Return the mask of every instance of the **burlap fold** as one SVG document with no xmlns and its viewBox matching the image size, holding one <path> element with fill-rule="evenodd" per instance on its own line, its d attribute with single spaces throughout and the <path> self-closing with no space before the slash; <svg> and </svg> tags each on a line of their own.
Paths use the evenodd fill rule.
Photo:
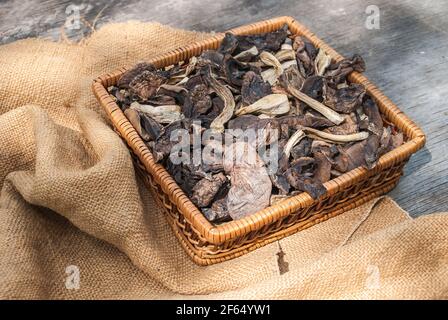
<svg viewBox="0 0 448 320">
<path fill-rule="evenodd" d="M 238 298 L 260 299 L 279 298 L 447 298 L 448 288 L 448 216 L 443 213 L 426 216 L 413 220 L 388 197 L 376 199 L 356 209 L 234 260 L 207 267 L 200 267 L 192 263 L 178 243 L 159 209 L 135 173 L 126 147 L 106 123 L 103 114 L 90 89 L 93 78 L 123 65 L 146 59 L 167 50 L 206 38 L 207 34 L 176 30 L 156 23 L 132 23 L 107 25 L 79 45 L 56 43 L 34 39 L 20 41 L 0 47 L 0 295 L 4 299 L 24 298 L 63 299 L 121 298 L 152 299 L 211 298 L 215 299 Z M 79 270 L 79 282 L 72 275 Z"/>
</svg>

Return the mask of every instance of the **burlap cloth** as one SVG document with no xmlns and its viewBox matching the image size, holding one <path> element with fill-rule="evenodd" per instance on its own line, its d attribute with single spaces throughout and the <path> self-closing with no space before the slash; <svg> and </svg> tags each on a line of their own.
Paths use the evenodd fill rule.
<svg viewBox="0 0 448 320">
<path fill-rule="evenodd" d="M 82 299 L 103 298 L 170 299 L 203 298 L 223 299 L 228 298 L 448 298 L 448 214 L 433 214 L 413 220 L 389 198 L 380 198 L 321 224 L 250 253 L 240 258 L 208 267 L 201 267 L 192 263 L 175 238 L 162 213 L 135 174 L 131 159 L 125 146 L 104 120 L 104 115 L 91 91 L 92 79 L 100 74 L 208 36 L 204 34 L 177 30 L 156 24 L 132 23 L 107 25 L 80 44 L 54 43 L 34 38 L 0 46 L 0 298 Z M 67 289 L 67 266 L 76 266 L 80 273 L 79 289 Z M 284 252 L 283 260 L 278 260 L 279 250 Z"/>
</svg>

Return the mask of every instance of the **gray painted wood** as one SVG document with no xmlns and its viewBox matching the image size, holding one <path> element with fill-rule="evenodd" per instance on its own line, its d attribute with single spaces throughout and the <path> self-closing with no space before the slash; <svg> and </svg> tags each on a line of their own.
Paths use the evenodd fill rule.
<svg viewBox="0 0 448 320">
<path fill-rule="evenodd" d="M 307 26 L 343 55 L 360 54 L 366 59 L 368 69 L 365 74 L 408 115 L 422 127 L 427 135 L 427 146 L 412 157 L 405 170 L 405 174 L 398 186 L 390 194 L 402 207 L 414 216 L 440 211 L 448 211 L 448 142 L 448 86 L 447 82 L 448 66 L 448 1 L 431 1 L 341 0 L 335 1 L 313 0 L 284 0 L 280 1 L 230 0 L 226 1 L 204 0 L 179 1 L 173 0 L 158 1 L 128 0 L 100 0 L 92 2 L 43 0 L 7 0 L 0 2 L 0 43 L 6 43 L 22 38 L 38 36 L 57 40 L 67 17 L 66 8 L 71 4 L 85 4 L 79 13 L 86 21 L 93 22 L 98 14 L 97 27 L 109 22 L 118 22 L 133 19 L 145 21 L 157 21 L 181 28 L 200 31 L 221 31 L 244 24 L 281 15 L 291 15 Z M 380 9 L 380 30 L 368 30 L 365 26 L 366 6 L 376 4 Z M 66 30 L 68 37 L 75 40 L 90 33 L 89 28 L 84 27 L 79 30 Z"/>
</svg>

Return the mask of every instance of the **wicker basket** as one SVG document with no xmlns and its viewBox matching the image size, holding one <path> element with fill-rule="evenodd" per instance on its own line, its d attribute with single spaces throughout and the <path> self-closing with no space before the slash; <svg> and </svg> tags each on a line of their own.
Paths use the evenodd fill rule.
<svg viewBox="0 0 448 320">
<path fill-rule="evenodd" d="M 93 91 L 106 112 L 115 129 L 127 144 L 135 161 L 136 167 L 153 193 L 158 202 L 165 210 L 167 219 L 180 243 L 196 264 L 208 265 L 228 260 L 245 254 L 255 249 L 309 227 L 360 205 L 371 199 L 383 194 L 394 188 L 402 174 L 403 167 L 411 155 L 424 146 L 425 136 L 421 129 L 403 114 L 392 102 L 361 74 L 354 72 L 348 77 L 351 82 L 363 84 L 377 103 L 385 121 L 393 124 L 404 133 L 406 142 L 394 150 L 382 156 L 374 169 L 357 168 L 325 183 L 327 194 L 323 199 L 315 201 L 306 193 L 299 194 L 242 219 L 215 226 L 209 222 L 179 187 L 167 171 L 160 165 L 155 163 L 149 150 L 107 91 L 108 86 L 114 85 L 127 68 L 122 68 L 114 72 L 104 75 L 96 79 L 93 84 Z M 322 48 L 336 61 L 342 60 L 341 56 L 306 28 L 290 17 L 281 17 L 229 30 L 235 34 L 253 34 L 277 30 L 286 23 L 292 33 L 306 36 L 317 48 Z M 156 57 L 148 61 L 158 67 L 162 67 L 186 60 L 208 49 L 216 49 L 224 36 L 221 32 L 209 39 L 186 46 Z"/>
</svg>

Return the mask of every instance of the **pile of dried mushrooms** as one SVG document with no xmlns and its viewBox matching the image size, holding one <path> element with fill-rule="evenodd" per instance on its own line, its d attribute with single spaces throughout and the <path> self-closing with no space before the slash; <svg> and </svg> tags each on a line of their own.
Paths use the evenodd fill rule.
<svg viewBox="0 0 448 320">
<path fill-rule="evenodd" d="M 163 164 L 183 190 L 211 222 L 218 223 L 241 218 L 254 213 L 286 197 L 305 191 L 315 200 L 325 195 L 325 182 L 357 167 L 373 168 L 380 156 L 403 143 L 403 135 L 391 125 L 384 122 L 376 104 L 362 85 L 348 82 L 347 77 L 352 71 L 363 72 L 366 64 L 358 54 L 336 63 L 322 50 L 318 49 L 304 37 L 292 35 L 285 26 L 277 31 L 263 34 L 240 36 L 227 33 L 218 50 L 210 50 L 179 64 L 160 69 L 146 63 L 140 63 L 122 75 L 117 85 L 108 89 L 126 116 L 152 151 L 155 160 Z M 222 141 L 204 139 L 199 145 L 200 150 L 213 143 L 224 152 L 239 145 L 245 150 L 257 150 L 275 141 L 279 153 L 275 172 L 269 171 L 267 165 L 257 153 L 255 160 L 234 162 L 218 161 L 211 165 L 192 161 L 188 163 L 172 163 L 170 156 L 174 143 L 172 133 L 183 128 L 190 136 L 210 130 L 223 137 Z M 256 142 L 233 135 L 228 144 L 228 129 L 254 129 L 257 133 Z"/>
</svg>

